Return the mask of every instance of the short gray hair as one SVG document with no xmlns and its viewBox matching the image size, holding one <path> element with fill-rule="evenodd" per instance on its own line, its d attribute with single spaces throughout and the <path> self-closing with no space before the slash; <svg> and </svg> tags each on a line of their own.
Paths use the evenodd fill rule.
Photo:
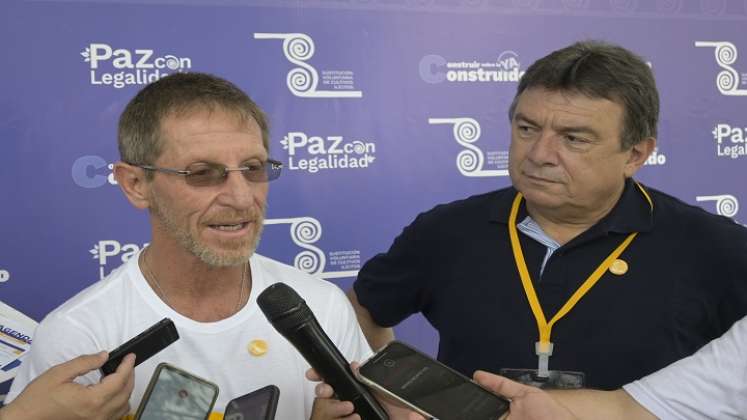
<svg viewBox="0 0 747 420">
<path fill-rule="evenodd" d="M 243 121 L 255 121 L 261 130 L 264 148 L 269 152 L 269 125 L 265 114 L 249 96 L 232 83 L 213 75 L 202 73 L 175 73 L 150 84 L 141 90 L 128 104 L 120 117 L 118 131 L 118 144 L 121 160 L 128 163 L 141 165 L 154 163 L 162 153 L 161 122 L 170 115 L 179 115 L 201 110 L 221 110 L 235 113 Z M 148 171 L 147 176 L 152 177 L 152 173 Z"/>
</svg>

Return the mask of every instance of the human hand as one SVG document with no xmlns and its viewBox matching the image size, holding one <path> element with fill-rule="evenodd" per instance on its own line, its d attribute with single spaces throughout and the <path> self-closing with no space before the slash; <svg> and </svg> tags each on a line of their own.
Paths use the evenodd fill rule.
<svg viewBox="0 0 747 420">
<path fill-rule="evenodd" d="M 346 420 L 360 420 L 360 416 L 354 412 L 354 405 L 348 401 L 341 401 L 334 398 L 334 389 L 321 378 L 313 368 L 306 372 L 307 379 L 316 382 L 320 382 L 316 385 L 315 392 L 317 398 L 315 401 L 315 409 L 312 413 L 311 420 L 343 419 Z M 385 397 L 374 392 L 375 397 L 385 410 L 389 416 L 390 420 L 425 420 L 422 416 L 411 410 Z M 358 367 L 358 363 L 353 362 L 350 367 L 354 372 Z"/>
<path fill-rule="evenodd" d="M 506 419 L 515 420 L 578 420 L 575 416 L 565 407 L 554 399 L 551 395 L 541 389 L 517 383 L 501 376 L 477 370 L 474 375 L 474 381 L 496 394 L 504 397 L 510 400 L 510 411 Z"/>
<path fill-rule="evenodd" d="M 329 397 L 319 397 L 317 393 L 317 398 L 315 399 L 310 420 L 329 420 L 333 419 L 348 420 L 361 420 L 360 416 L 354 412 L 355 407 L 351 401 L 342 401 Z"/>
<path fill-rule="evenodd" d="M 129 413 L 129 398 L 134 386 L 134 368 L 135 358 L 134 354 L 127 355 L 120 364 L 115 372 L 102 378 L 100 383 L 87 386 L 75 383 L 74 379 L 102 366 L 109 356 L 105 351 L 95 354 L 81 356 L 51 368 L 32 381 L 15 400 L 3 409 L 2 420 L 18 420 L 22 419 L 45 420 L 103 420 L 118 419 Z"/>
</svg>

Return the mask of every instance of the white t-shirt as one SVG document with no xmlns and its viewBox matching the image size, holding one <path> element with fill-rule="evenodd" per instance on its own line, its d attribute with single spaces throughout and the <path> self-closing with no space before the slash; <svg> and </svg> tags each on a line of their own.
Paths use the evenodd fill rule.
<svg viewBox="0 0 747 420">
<path fill-rule="evenodd" d="M 636 401 L 662 420 L 675 419 L 747 419 L 747 316 L 736 323 L 721 337 L 712 341 L 693 355 L 672 364 L 650 375 L 623 387 Z"/>
<path fill-rule="evenodd" d="M 80 355 L 113 349 L 165 317 L 173 319 L 180 336 L 179 340 L 135 368 L 135 386 L 130 401 L 132 413 L 136 410 L 156 366 L 161 362 L 167 362 L 219 385 L 219 395 L 213 411 L 221 414 L 230 400 L 267 385 L 274 384 L 281 389 L 276 419 L 281 420 L 309 419 L 314 396 L 314 384 L 303 376 L 309 365 L 293 346 L 272 327 L 256 303 L 257 296 L 268 286 L 277 282 L 284 282 L 294 289 L 306 302 L 329 337 L 349 361 L 362 360 L 370 355 L 371 351 L 361 331 L 352 308 L 344 294 L 336 285 L 310 276 L 292 267 L 256 254 L 250 260 L 252 286 L 249 301 L 237 314 L 218 322 L 202 323 L 184 317 L 165 304 L 150 287 L 142 275 L 136 255 L 101 281 L 85 289 L 48 315 L 38 326 L 32 347 L 11 387 L 6 403 L 14 399 L 29 382 L 52 366 Z M 267 353 L 255 357 L 247 349 L 252 340 L 264 340 L 268 345 Z M 91 384 L 99 382 L 100 376 L 97 370 L 79 379 L 81 383 Z"/>
</svg>

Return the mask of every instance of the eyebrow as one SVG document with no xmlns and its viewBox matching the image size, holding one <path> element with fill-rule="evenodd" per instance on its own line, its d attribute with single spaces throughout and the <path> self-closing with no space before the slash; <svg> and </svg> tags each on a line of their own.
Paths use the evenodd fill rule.
<svg viewBox="0 0 747 420">
<path fill-rule="evenodd" d="M 272 157 L 265 155 L 264 157 L 258 156 L 249 157 L 242 160 L 239 164 L 243 164 L 250 161 L 256 160 L 262 162 L 266 162 L 270 159 L 272 159 Z M 204 164 L 215 164 L 227 166 L 223 163 L 210 159 L 199 159 L 195 160 L 188 164 L 189 165 L 201 163 Z"/>
<path fill-rule="evenodd" d="M 565 133 L 583 133 L 592 135 L 596 138 L 600 137 L 598 131 L 588 126 L 579 125 L 577 126 L 564 126 L 558 127 L 558 132 Z M 514 120 L 518 121 L 520 120 L 535 126 L 540 126 L 540 124 L 532 119 L 521 113 L 515 113 Z"/>
</svg>

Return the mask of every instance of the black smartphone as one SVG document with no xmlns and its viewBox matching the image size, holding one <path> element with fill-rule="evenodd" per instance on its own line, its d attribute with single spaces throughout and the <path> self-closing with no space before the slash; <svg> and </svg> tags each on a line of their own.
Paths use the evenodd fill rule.
<svg viewBox="0 0 747 420">
<path fill-rule="evenodd" d="M 103 376 L 113 373 L 127 354 L 132 353 L 136 355 L 135 365 L 138 365 L 179 339 L 178 333 L 172 319 L 165 318 L 160 321 L 118 347 L 109 353 L 109 358 L 100 369 Z"/>
<path fill-rule="evenodd" d="M 156 368 L 153 374 L 135 415 L 135 420 L 181 420 L 185 419 L 208 420 L 219 392 L 218 386 L 213 383 L 192 374 L 167 363 L 160 363 Z"/>
<path fill-rule="evenodd" d="M 410 407 L 424 416 L 441 420 L 497 420 L 509 410 L 509 404 L 507 400 L 488 391 L 465 376 L 415 349 L 399 341 L 393 341 L 361 365 L 357 372 L 358 378 L 365 384 L 372 387 Z"/>
<path fill-rule="evenodd" d="M 226 407 L 224 414 L 224 420 L 274 420 L 279 396 L 279 388 L 274 385 L 269 385 L 244 395 L 231 400 Z"/>
</svg>

